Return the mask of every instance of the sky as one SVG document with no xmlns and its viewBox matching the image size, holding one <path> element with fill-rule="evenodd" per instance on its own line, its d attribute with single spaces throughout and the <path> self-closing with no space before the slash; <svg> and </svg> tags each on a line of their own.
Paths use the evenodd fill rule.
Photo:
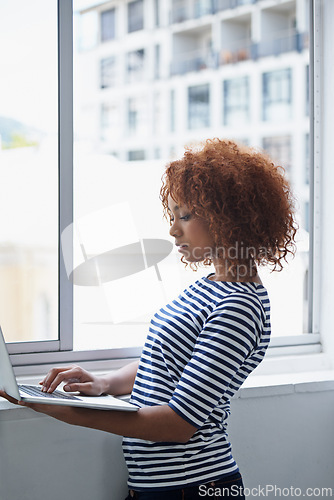
<svg viewBox="0 0 334 500">
<path fill-rule="evenodd" d="M 57 0 L 1 0 L 0 5 L 0 115 L 17 120 L 27 125 L 47 133 L 56 133 L 58 125 L 57 120 L 57 88 L 58 84 L 57 61 Z M 73 7 L 74 11 L 92 6 L 101 3 L 102 0 L 73 0 Z"/>
<path fill-rule="evenodd" d="M 15 119 L 40 130 L 48 132 L 57 132 L 57 9 L 56 0 L 1 0 L 0 5 L 0 115 Z"/>
</svg>

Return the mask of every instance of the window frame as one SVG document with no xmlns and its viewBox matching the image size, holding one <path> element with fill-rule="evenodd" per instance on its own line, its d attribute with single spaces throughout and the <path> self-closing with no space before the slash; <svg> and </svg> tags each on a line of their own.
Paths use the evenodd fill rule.
<svg viewBox="0 0 334 500">
<path fill-rule="evenodd" d="M 310 230 L 309 304 L 309 324 L 313 333 L 293 336 L 272 337 L 269 355 L 320 353 L 322 349 L 319 327 L 328 324 L 330 312 L 325 310 L 325 318 L 320 325 L 320 315 L 324 310 L 319 298 L 324 287 L 321 283 L 321 271 L 325 275 L 321 257 L 323 248 L 325 235 L 321 232 L 320 217 L 322 208 L 320 195 L 322 178 L 321 169 L 323 159 L 319 152 L 323 144 L 320 133 L 323 125 L 321 87 L 324 83 L 323 73 L 324 69 L 317 54 L 323 53 L 321 28 L 325 20 L 321 8 L 326 0 L 310 0 L 311 10 L 311 26 L 315 27 L 310 32 L 310 163 L 310 198 L 310 221 L 313 221 Z M 21 374 L 38 373 L 38 366 L 43 372 L 55 363 L 68 363 L 77 362 L 96 365 L 113 361 L 121 364 L 126 360 L 140 357 L 141 347 L 136 347 L 86 351 L 73 351 L 73 296 L 72 283 L 68 280 L 59 245 L 59 340 L 8 344 L 12 361 L 16 372 Z M 58 0 L 59 64 L 59 222 L 59 241 L 63 229 L 73 221 L 73 54 L 68 48 L 73 43 L 72 20 L 72 0 Z"/>
<path fill-rule="evenodd" d="M 60 237 L 63 229 L 73 222 L 73 86 L 73 53 L 67 48 L 73 45 L 73 28 L 72 19 L 73 13 L 72 0 L 58 0 L 58 112 L 58 160 L 59 164 L 58 177 L 58 305 L 58 340 L 50 340 L 27 342 L 8 343 L 9 354 L 26 355 L 30 356 L 36 353 L 72 351 L 73 347 L 73 291 L 71 282 L 68 280 L 63 259 L 61 254 Z"/>
<path fill-rule="evenodd" d="M 58 228 L 58 340 L 47 340 L 31 342 L 17 342 L 8 344 L 8 350 L 10 354 L 14 354 L 13 364 L 17 363 L 17 358 L 36 356 L 41 360 L 41 353 L 52 352 L 72 351 L 73 345 L 72 327 L 73 323 L 73 297 L 72 284 L 68 280 L 63 259 L 61 255 L 60 243 L 60 236 L 64 228 L 73 222 L 73 204 L 72 200 L 73 184 L 73 83 L 72 75 L 73 71 L 73 61 L 72 52 L 67 49 L 73 44 L 72 14 L 73 16 L 72 1 L 64 0 L 58 0 L 58 125 L 58 160 L 59 164 L 58 179 L 58 217 L 59 221 Z"/>
</svg>

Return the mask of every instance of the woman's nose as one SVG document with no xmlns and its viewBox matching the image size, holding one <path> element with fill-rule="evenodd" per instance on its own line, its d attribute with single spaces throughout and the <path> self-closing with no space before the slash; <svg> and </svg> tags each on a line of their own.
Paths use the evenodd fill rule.
<svg viewBox="0 0 334 500">
<path fill-rule="evenodd" d="M 177 221 L 173 221 L 173 222 L 170 228 L 169 233 L 172 237 L 175 237 L 180 236 L 181 232 L 181 230 L 177 223 Z"/>
</svg>

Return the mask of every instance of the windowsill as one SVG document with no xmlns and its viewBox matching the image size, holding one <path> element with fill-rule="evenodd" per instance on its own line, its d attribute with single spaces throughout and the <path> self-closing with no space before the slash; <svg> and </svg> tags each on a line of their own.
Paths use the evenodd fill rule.
<svg viewBox="0 0 334 500">
<path fill-rule="evenodd" d="M 294 393 L 332 391 L 334 390 L 334 369 L 329 358 L 323 353 L 316 353 L 314 354 L 294 356 L 268 357 L 261 364 L 249 377 L 238 392 L 235 398 L 246 398 L 285 395 Z M 19 412 L 25 408 L 15 406 L 0 397 L 0 410 L 15 410 Z M 35 375 L 17 377 L 19 383 L 37 383 L 42 377 Z M 93 370 L 96 374 L 101 374 L 111 369 L 111 365 L 108 367 L 103 367 Z M 29 411 L 29 419 L 33 414 Z M 21 419 L 23 414 L 19 413 Z"/>
</svg>

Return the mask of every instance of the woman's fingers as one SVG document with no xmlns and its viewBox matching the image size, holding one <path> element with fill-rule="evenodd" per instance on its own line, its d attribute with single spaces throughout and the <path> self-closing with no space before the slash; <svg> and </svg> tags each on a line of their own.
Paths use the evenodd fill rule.
<svg viewBox="0 0 334 500">
<path fill-rule="evenodd" d="M 77 381 L 73 381 L 70 383 L 68 383 L 63 387 L 64 391 L 69 392 L 81 392 L 87 394 L 89 394 L 91 386 L 91 384 L 89 383 L 81 383 Z"/>
<path fill-rule="evenodd" d="M 40 383 L 42 386 L 42 392 L 53 392 L 57 387 L 61 383 L 66 381 L 75 380 L 80 380 L 81 368 L 76 366 L 70 366 L 72 367 L 60 368 L 52 368 L 45 377 Z"/>
<path fill-rule="evenodd" d="M 50 383 L 49 387 L 45 389 L 45 392 L 52 393 L 61 383 L 66 382 L 77 382 L 81 379 L 79 377 L 75 377 L 75 371 L 70 370 L 72 371 L 63 372 L 57 375 L 54 380 Z"/>
<path fill-rule="evenodd" d="M 0 397 L 2 397 L 7 400 L 13 404 L 18 405 L 19 403 L 19 401 L 14 398 L 10 396 L 6 393 L 4 391 L 0 390 Z"/>
<path fill-rule="evenodd" d="M 66 367 L 68 368 L 55 368 L 51 369 L 44 379 L 39 383 L 43 386 L 41 391 L 51 393 L 56 389 L 59 384 L 64 383 L 64 390 L 73 392 L 78 391 L 90 395 L 97 395 L 101 394 L 100 384 L 98 382 L 98 378 L 94 376 L 79 366 Z"/>
</svg>

